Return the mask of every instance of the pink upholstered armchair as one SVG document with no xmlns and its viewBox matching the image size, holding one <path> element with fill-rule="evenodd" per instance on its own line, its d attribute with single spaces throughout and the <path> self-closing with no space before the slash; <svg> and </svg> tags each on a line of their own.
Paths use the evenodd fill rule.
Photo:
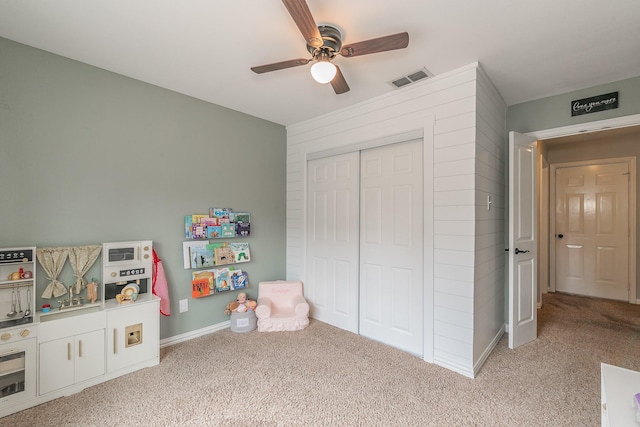
<svg viewBox="0 0 640 427">
<path fill-rule="evenodd" d="M 309 306 L 303 295 L 303 284 L 299 281 L 272 281 L 270 282 L 260 282 L 258 286 L 258 297 L 256 310 L 257 322 L 257 330 L 261 332 L 284 331 L 292 331 L 304 329 L 308 326 L 309 322 L 308 316 L 309 312 Z"/>
</svg>

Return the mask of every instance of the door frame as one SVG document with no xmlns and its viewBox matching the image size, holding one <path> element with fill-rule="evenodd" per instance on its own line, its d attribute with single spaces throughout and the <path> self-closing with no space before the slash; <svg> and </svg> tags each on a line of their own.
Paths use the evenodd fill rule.
<svg viewBox="0 0 640 427">
<path fill-rule="evenodd" d="M 628 190 L 628 225 L 629 229 L 628 250 L 628 279 L 629 283 L 628 292 L 628 303 L 637 303 L 636 292 L 636 175 L 636 157 L 622 157 L 620 158 L 594 159 L 593 160 L 559 163 L 549 164 L 549 207 L 548 211 L 549 215 L 549 268 L 548 272 L 549 282 L 549 292 L 556 292 L 556 250 L 555 239 L 551 238 L 556 234 L 556 224 L 555 217 L 551 214 L 555 211 L 556 197 L 556 171 L 560 168 L 610 164 L 619 163 L 627 163 L 630 175 Z"/>
<path fill-rule="evenodd" d="M 529 132 L 524 134 L 537 138 L 540 142 L 548 139 L 574 135 L 585 133 L 590 133 L 609 130 L 631 126 L 640 125 L 640 113 L 634 115 L 624 116 L 615 118 L 589 122 L 578 124 Z M 539 249 L 538 257 L 548 255 L 548 247 Z M 545 271 L 541 271 L 540 275 L 546 274 L 548 276 L 549 272 L 547 268 Z M 540 228 L 542 229 L 545 225 L 543 221 Z M 546 221 L 546 226 L 548 231 L 548 221 Z M 540 307 L 541 300 L 537 302 Z M 635 258 L 633 263 L 635 266 Z"/>
</svg>

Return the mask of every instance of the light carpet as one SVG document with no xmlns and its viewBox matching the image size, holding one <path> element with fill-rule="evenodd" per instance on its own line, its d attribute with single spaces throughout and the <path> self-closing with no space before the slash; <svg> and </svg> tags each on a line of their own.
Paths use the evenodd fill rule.
<svg viewBox="0 0 640 427">
<path fill-rule="evenodd" d="M 162 349 L 160 364 L 89 388 L 72 396 L 61 398 L 1 419 L 0 425 L 13 426 L 376 426 L 598 426 L 600 422 L 600 362 L 640 371 L 640 306 L 616 302 L 558 294 L 547 294 L 539 314 L 539 339 L 514 350 L 508 349 L 505 334 L 474 380 L 385 345 L 313 320 L 306 330 L 293 332 L 235 334 L 228 329 Z"/>
</svg>

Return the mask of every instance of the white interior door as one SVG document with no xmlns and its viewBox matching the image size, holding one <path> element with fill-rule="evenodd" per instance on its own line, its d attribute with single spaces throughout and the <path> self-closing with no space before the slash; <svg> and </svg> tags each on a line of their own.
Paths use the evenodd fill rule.
<svg viewBox="0 0 640 427">
<path fill-rule="evenodd" d="M 341 155 L 308 161 L 307 232 L 307 275 L 304 285 L 305 294 L 311 303 L 311 315 L 321 321 L 358 334 L 358 312 L 359 212 L 359 152 L 354 152 Z"/>
<path fill-rule="evenodd" d="M 627 163 L 606 164 L 556 168 L 556 213 L 555 218 L 556 290 L 576 294 L 626 301 L 628 297 L 629 275 L 628 254 L 629 224 L 628 211 L 629 168 Z"/>
<path fill-rule="evenodd" d="M 509 286 L 509 348 L 515 348 L 537 338 L 537 308 L 536 304 L 537 286 L 537 201 L 536 168 L 537 161 L 536 150 L 536 138 L 510 131 L 509 138 L 509 256 L 508 264 Z"/>
<path fill-rule="evenodd" d="M 423 176 L 422 141 L 414 141 L 361 151 L 360 216 L 360 334 L 417 355 L 422 355 L 424 351 L 423 316 Z"/>
</svg>

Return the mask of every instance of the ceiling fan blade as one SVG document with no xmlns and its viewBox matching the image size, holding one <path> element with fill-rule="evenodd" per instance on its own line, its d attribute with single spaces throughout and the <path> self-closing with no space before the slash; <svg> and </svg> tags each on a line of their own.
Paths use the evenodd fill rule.
<svg viewBox="0 0 640 427">
<path fill-rule="evenodd" d="M 283 2 L 294 21 L 308 44 L 313 47 L 320 47 L 324 43 L 315 21 L 305 0 L 283 0 Z"/>
<path fill-rule="evenodd" d="M 339 67 L 336 66 L 336 75 L 332 81 L 331 79 L 331 84 L 336 94 L 340 94 L 348 92 L 350 89 Z"/>
<path fill-rule="evenodd" d="M 342 47 L 340 54 L 345 57 L 350 57 L 369 54 L 386 51 L 407 48 L 409 41 L 409 34 L 406 32 L 396 34 L 377 38 L 355 43 Z"/>
<path fill-rule="evenodd" d="M 299 59 L 290 60 L 281 62 L 263 65 L 259 66 L 251 67 L 251 70 L 259 74 L 279 70 L 298 66 L 305 65 L 311 60 L 300 57 Z"/>
</svg>

